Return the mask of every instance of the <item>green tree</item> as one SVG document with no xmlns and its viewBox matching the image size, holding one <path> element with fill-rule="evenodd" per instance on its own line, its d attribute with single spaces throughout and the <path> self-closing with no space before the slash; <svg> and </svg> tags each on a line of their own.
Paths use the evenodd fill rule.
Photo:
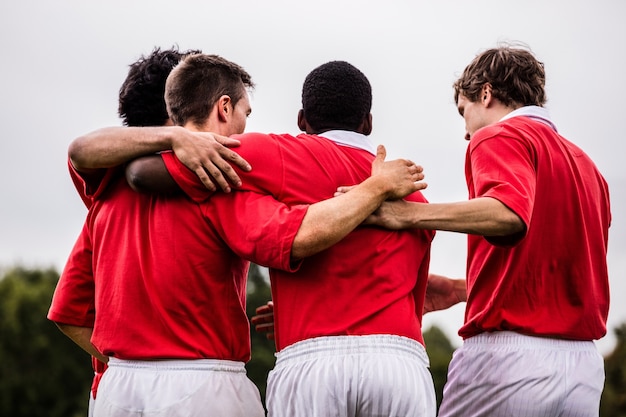
<svg viewBox="0 0 626 417">
<path fill-rule="evenodd" d="M 600 417 L 626 417 L 626 323 L 623 324 L 614 330 L 617 337 L 617 343 L 614 351 L 605 358 L 605 368 L 606 380 L 600 407 Z"/>
<path fill-rule="evenodd" d="M 434 383 L 438 410 L 441 403 L 443 392 L 443 388 L 447 380 L 447 376 L 448 366 L 451 359 L 454 348 L 449 340 L 441 329 L 436 326 L 432 326 L 423 333 L 425 343 L 430 362 L 430 369 Z"/>
<path fill-rule="evenodd" d="M 255 331 L 251 324 L 251 342 L 252 348 L 251 359 L 246 365 L 247 372 L 249 377 L 259 389 L 263 403 L 265 405 L 265 397 L 268 373 L 274 367 L 275 361 L 275 344 L 273 340 L 268 340 L 265 335 Z M 263 274 L 261 268 L 255 264 L 251 264 L 250 270 L 248 275 L 247 298 L 247 302 L 246 311 L 249 318 L 255 315 L 256 308 L 267 303 L 271 298 L 271 292 L 269 282 Z"/>
<path fill-rule="evenodd" d="M 16 267 L 7 271 L 0 280 L 0 415 L 16 417 L 54 417 L 83 416 L 87 414 L 88 396 L 92 375 L 89 356 L 59 331 L 55 325 L 46 318 L 52 295 L 59 276 L 53 269 L 43 270 L 30 270 L 20 267 Z"/>
</svg>

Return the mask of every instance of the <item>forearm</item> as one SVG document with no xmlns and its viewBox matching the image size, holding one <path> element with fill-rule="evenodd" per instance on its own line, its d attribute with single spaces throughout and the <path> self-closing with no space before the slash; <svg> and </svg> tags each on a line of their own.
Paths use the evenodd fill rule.
<svg viewBox="0 0 626 417">
<path fill-rule="evenodd" d="M 300 259 L 313 255 L 328 248 L 338 242 L 363 222 L 367 216 L 377 209 L 386 198 L 386 192 L 383 184 L 376 178 L 370 177 L 348 193 L 316 203 L 310 206 L 295 237 L 292 249 L 292 259 Z"/>
<path fill-rule="evenodd" d="M 460 279 L 450 278 L 437 274 L 429 273 L 428 277 L 428 281 L 429 285 L 428 289 L 431 290 L 432 288 L 437 286 L 436 282 L 447 282 L 449 286 L 448 290 L 455 300 L 454 304 L 467 301 L 467 292 L 466 279 Z"/>
<path fill-rule="evenodd" d="M 445 203 L 409 203 L 412 208 L 404 212 L 405 220 L 409 227 L 424 229 L 449 231 L 486 236 L 506 236 L 523 231 L 525 226 L 522 220 L 511 210 L 498 200 L 486 197 L 469 200 L 465 202 Z"/>
<path fill-rule="evenodd" d="M 120 165 L 141 156 L 172 148 L 173 138 L 177 130 L 183 127 L 169 126 L 167 127 L 110 127 L 100 129 L 75 139 L 70 145 L 68 151 L 71 161 L 77 171 L 84 171 L 102 168 L 108 168 Z"/>
<path fill-rule="evenodd" d="M 150 155 L 152 156 L 140 157 L 130 162 L 126 167 L 126 179 L 131 188 L 135 191 L 145 193 L 156 193 L 173 194 L 181 191 L 178 185 L 172 177 L 166 167 L 161 155 Z"/>
<path fill-rule="evenodd" d="M 60 323 L 56 323 L 60 330 L 80 347 L 88 353 L 104 363 L 108 363 L 108 357 L 99 352 L 93 345 L 91 342 L 91 337 L 93 332 L 93 328 L 76 326 Z"/>
</svg>

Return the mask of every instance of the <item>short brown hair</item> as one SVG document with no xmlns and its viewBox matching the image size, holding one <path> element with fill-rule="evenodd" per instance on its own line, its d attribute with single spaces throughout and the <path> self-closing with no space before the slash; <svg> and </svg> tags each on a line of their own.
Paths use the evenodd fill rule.
<svg viewBox="0 0 626 417">
<path fill-rule="evenodd" d="M 490 84 L 492 88 L 492 95 L 505 105 L 513 105 L 522 106 L 531 105 L 542 106 L 546 103 L 545 84 L 545 73 L 543 63 L 537 60 L 529 49 L 505 45 L 485 51 L 477 56 L 465 69 L 462 75 L 454 84 L 454 97 L 457 104 L 460 93 L 474 103 L 479 100 L 481 91 L 485 84 Z"/>
<path fill-rule="evenodd" d="M 205 121 L 212 107 L 222 95 L 227 95 L 231 98 L 233 106 L 244 96 L 246 88 L 251 89 L 254 85 L 249 74 L 240 66 L 217 55 L 195 54 L 185 57 L 172 71 L 166 82 L 165 97 L 168 112 L 174 124 L 182 126 L 189 122 L 199 125 Z"/>
</svg>

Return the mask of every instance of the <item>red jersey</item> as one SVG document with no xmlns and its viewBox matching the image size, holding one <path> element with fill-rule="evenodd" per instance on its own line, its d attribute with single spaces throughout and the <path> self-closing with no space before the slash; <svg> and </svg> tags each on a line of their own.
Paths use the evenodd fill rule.
<svg viewBox="0 0 626 417">
<path fill-rule="evenodd" d="M 95 292 L 92 268 L 92 258 L 91 243 L 89 237 L 89 232 L 85 224 L 74 246 L 55 289 L 47 318 L 53 321 L 74 326 L 87 327 L 93 327 L 95 318 Z"/>
<path fill-rule="evenodd" d="M 95 186 L 82 188 L 84 194 L 93 201 L 87 220 L 84 240 L 75 251 L 91 250 L 95 293 L 95 318 L 92 342 L 103 354 L 123 359 L 156 359 L 160 358 L 187 359 L 209 358 L 246 361 L 250 358 L 249 324 L 245 311 L 245 297 L 248 263 L 232 253 L 203 216 L 197 204 L 182 195 L 177 197 L 139 194 L 130 189 L 120 171 L 109 170 L 103 182 Z M 80 271 L 71 257 L 65 270 Z M 81 297 L 85 303 L 76 302 L 78 307 L 89 310 L 86 297 Z M 71 278 L 74 283 L 86 278 L 77 273 Z M 64 290 L 58 289 L 59 298 Z"/>
<path fill-rule="evenodd" d="M 464 339 L 483 332 L 510 330 L 524 334 L 578 340 L 598 339 L 605 335 L 609 301 L 608 275 L 606 258 L 609 226 L 611 220 L 608 186 L 596 167 L 584 152 L 561 136 L 547 124 L 527 117 L 513 117 L 477 131 L 470 141 L 466 159 L 466 175 L 470 198 L 491 197 L 499 200 L 517 214 L 527 226 L 524 234 L 507 239 L 488 238 L 469 235 L 467 275 L 468 298 L 464 325 L 459 333 Z"/>
<path fill-rule="evenodd" d="M 93 328 L 95 319 L 95 291 L 92 268 L 92 251 L 88 228 L 85 223 L 69 257 L 55 289 L 47 318 L 55 322 L 76 326 Z M 88 208 L 92 205 L 94 199 L 87 188 L 87 184 L 73 168 L 68 159 L 72 181 L 79 192 L 80 197 Z M 92 397 L 96 398 L 98 386 L 102 376 L 108 366 L 93 356 L 91 359 L 94 376 L 91 387 Z"/>
<path fill-rule="evenodd" d="M 417 230 L 389 231 L 373 227 L 359 227 L 334 246 L 302 261 L 294 272 L 270 267 L 271 284 L 275 315 L 275 337 L 278 350 L 302 340 L 321 336 L 387 334 L 404 336 L 422 342 L 421 321 L 428 270 L 430 244 L 435 232 Z M 350 132 L 326 132 L 325 136 L 353 136 L 353 146 L 340 145 L 324 137 L 304 134 L 298 136 L 250 133 L 235 137 L 242 142 L 236 151 L 254 167 L 250 173 L 238 172 L 243 182 L 242 191 L 214 195 L 206 206 L 207 213 L 225 213 L 218 230 L 234 251 L 257 263 L 266 264 L 280 234 L 262 232 L 273 222 L 291 223 L 279 215 L 267 217 L 263 208 L 271 206 L 278 200 L 290 207 L 318 202 L 332 197 L 338 186 L 358 184 L 370 176 L 374 154 L 354 145 L 360 142 L 369 143 L 367 137 Z M 183 167 L 172 154 L 164 154 L 164 160 L 175 179 L 188 194 L 200 201 L 208 194 L 193 172 Z M 414 193 L 409 200 L 426 202 L 420 193 Z"/>
</svg>

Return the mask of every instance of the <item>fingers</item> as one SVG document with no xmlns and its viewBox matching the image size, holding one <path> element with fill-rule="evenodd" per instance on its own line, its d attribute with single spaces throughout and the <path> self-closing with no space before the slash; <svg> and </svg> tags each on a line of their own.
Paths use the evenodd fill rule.
<svg viewBox="0 0 626 417">
<path fill-rule="evenodd" d="M 207 173 L 202 166 L 194 171 L 206 188 L 211 191 L 215 191 L 216 187 L 214 183 L 213 184 L 213 180 Z"/>
<path fill-rule="evenodd" d="M 173 147 L 174 151 L 184 165 L 193 170 L 208 190 L 215 191 L 218 187 L 225 192 L 231 192 L 231 186 L 238 187 L 243 183 L 233 166 L 247 172 L 251 170 L 250 164 L 239 155 L 227 147 L 235 147 L 241 144 L 239 140 L 206 132 L 194 132 L 179 139 Z"/>
<path fill-rule="evenodd" d="M 257 315 L 261 315 L 271 313 L 273 312 L 273 304 L 271 301 L 266 304 L 266 305 L 259 306 L 261 307 L 256 308 L 255 312 Z"/>
<path fill-rule="evenodd" d="M 211 183 L 213 184 L 214 190 L 216 185 L 220 188 L 227 193 L 231 191 L 231 188 L 229 183 L 224 176 L 222 170 L 217 166 L 216 166 L 214 161 L 211 163 L 204 167 L 204 169 L 210 178 Z M 196 172 L 204 184 L 210 189 L 208 184 L 203 178 L 203 176 L 196 171 Z M 229 169 L 233 169 L 227 164 Z M 222 169 L 226 169 L 223 166 Z"/>
<path fill-rule="evenodd" d="M 269 301 L 268 303 L 262 306 L 257 307 L 255 311 L 256 315 L 251 318 L 251 322 L 255 327 L 255 331 L 262 333 L 266 333 L 266 337 L 270 340 L 274 340 L 274 325 L 273 302 Z"/>
<path fill-rule="evenodd" d="M 246 172 L 251 171 L 252 168 L 248 162 L 237 153 L 233 151 L 226 149 L 222 149 L 222 156 L 225 160 L 229 161 L 241 169 Z"/>
<path fill-rule="evenodd" d="M 337 197 L 348 192 L 355 187 L 357 186 L 355 185 L 353 186 L 342 186 L 338 187 L 335 193 L 334 192 L 334 197 Z"/>
<path fill-rule="evenodd" d="M 428 186 L 428 184 L 421 181 L 416 181 L 415 184 L 415 191 L 420 191 L 426 189 Z"/>
<path fill-rule="evenodd" d="M 224 136 L 223 136 L 213 133 L 212 136 L 217 142 L 227 147 L 236 147 L 241 145 L 241 143 L 239 140 Z"/>
<path fill-rule="evenodd" d="M 221 148 L 218 153 L 211 155 L 207 161 L 203 163 L 203 167 L 208 175 L 204 175 L 198 174 L 203 183 L 209 188 L 208 182 L 215 184 L 225 192 L 231 192 L 231 184 L 236 187 L 240 187 L 242 184 L 240 177 L 230 164 L 232 163 L 244 171 L 250 171 L 251 167 L 248 162 L 236 153 L 226 148 Z"/>
<path fill-rule="evenodd" d="M 258 314 L 252 317 L 250 322 L 256 326 L 270 324 L 274 325 L 273 324 L 274 320 L 274 316 L 272 312 L 267 314 Z"/>
</svg>

